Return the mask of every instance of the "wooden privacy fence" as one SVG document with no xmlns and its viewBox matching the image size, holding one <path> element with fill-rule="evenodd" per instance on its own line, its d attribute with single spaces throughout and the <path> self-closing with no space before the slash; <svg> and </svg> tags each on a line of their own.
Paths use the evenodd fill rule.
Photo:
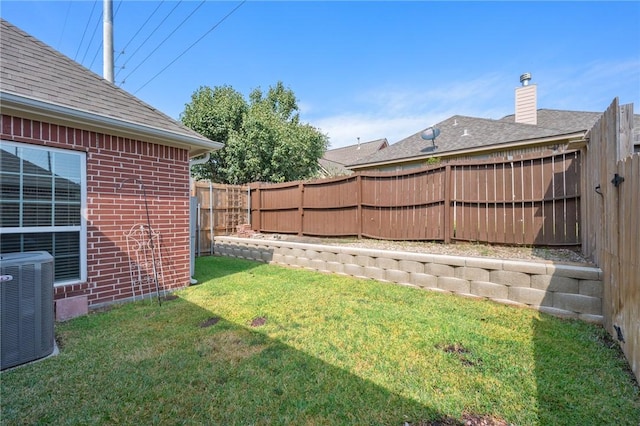
<svg viewBox="0 0 640 426">
<path fill-rule="evenodd" d="M 583 240 L 583 253 L 592 258 L 603 271 L 604 292 L 603 303 L 604 326 L 620 343 L 636 377 L 640 382 L 640 155 L 633 154 L 633 105 L 619 106 L 617 98 L 587 135 L 589 140 L 585 153 L 583 199 L 582 206 L 586 231 Z"/>
<path fill-rule="evenodd" d="M 191 181 L 191 196 L 197 198 L 197 210 L 196 214 L 197 222 L 195 227 L 196 237 L 196 254 L 213 254 L 213 237 L 217 235 L 228 235 L 235 232 L 238 224 L 249 223 L 248 187 L 244 186 L 216 184 L 206 181 Z"/>
<path fill-rule="evenodd" d="M 351 176 L 307 182 L 294 182 L 279 184 L 250 184 L 251 225 L 255 231 L 316 236 L 352 236 L 399 240 L 462 241 L 513 244 L 569 246 L 580 246 L 580 152 L 574 151 L 553 154 L 521 156 L 516 159 L 461 161 L 402 172 L 361 172 Z"/>
</svg>

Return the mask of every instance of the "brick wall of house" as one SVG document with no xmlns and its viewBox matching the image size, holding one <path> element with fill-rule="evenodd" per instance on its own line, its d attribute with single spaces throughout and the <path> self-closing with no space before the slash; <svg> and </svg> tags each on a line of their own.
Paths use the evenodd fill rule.
<svg viewBox="0 0 640 426">
<path fill-rule="evenodd" d="M 160 254 L 162 261 L 162 269 L 158 270 L 162 290 L 169 290 L 186 286 L 190 280 L 189 247 L 189 155 L 186 149 L 175 148 L 73 128 L 16 117 L 1 115 L 1 139 L 6 140 L 85 152 L 87 171 L 87 282 L 55 287 L 55 300 L 79 296 L 86 297 L 90 306 L 101 305 L 133 297 L 126 235 L 132 226 L 147 223 L 144 198 L 140 185 L 131 179 L 137 179 L 144 184 L 152 228 L 160 234 Z M 148 285 L 145 292 L 155 293 L 155 285 Z M 123 188 L 117 188 L 124 182 Z"/>
</svg>

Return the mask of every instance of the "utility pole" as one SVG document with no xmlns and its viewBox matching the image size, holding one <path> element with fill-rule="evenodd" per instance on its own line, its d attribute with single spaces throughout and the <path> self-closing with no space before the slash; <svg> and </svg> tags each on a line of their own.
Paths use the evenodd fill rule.
<svg viewBox="0 0 640 426">
<path fill-rule="evenodd" d="M 114 82 L 114 61 L 113 38 L 113 23 L 112 0 L 103 0 L 103 77 L 107 80 L 112 83 Z"/>
</svg>

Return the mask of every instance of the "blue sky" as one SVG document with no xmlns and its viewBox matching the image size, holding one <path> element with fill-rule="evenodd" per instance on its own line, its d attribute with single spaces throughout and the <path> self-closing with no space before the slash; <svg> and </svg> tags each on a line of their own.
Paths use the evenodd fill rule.
<svg viewBox="0 0 640 426">
<path fill-rule="evenodd" d="M 266 90 L 280 80 L 295 92 L 301 111 L 301 119 L 329 135 L 332 148 L 383 138 L 394 143 L 455 114 L 497 119 L 514 112 L 514 91 L 523 72 L 530 72 L 537 87 L 539 108 L 585 111 L 604 111 L 616 96 L 622 104 L 634 103 L 635 112 L 640 114 L 640 2 L 440 2 L 326 1 L 322 2 L 212 1 L 145 1 L 113 0 L 116 84 L 177 120 L 198 87 L 229 85 L 246 96 L 256 87 Z M 1 0 L 0 13 L 3 18 L 101 75 L 102 71 L 102 1 L 19 1 Z"/>
</svg>

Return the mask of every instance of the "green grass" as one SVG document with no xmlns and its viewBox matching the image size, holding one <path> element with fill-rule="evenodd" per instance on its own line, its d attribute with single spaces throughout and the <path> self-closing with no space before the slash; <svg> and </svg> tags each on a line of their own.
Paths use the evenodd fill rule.
<svg viewBox="0 0 640 426">
<path fill-rule="evenodd" d="M 112 424 L 329 425 L 381 425 L 424 424 L 442 418 L 461 419 L 465 413 L 485 415 L 519 425 L 638 425 L 640 418 L 640 393 L 624 359 L 601 327 L 577 321 L 562 320 L 524 309 L 365 280 L 284 268 L 228 258 L 211 257 L 197 259 L 197 277 L 201 283 L 178 292 L 179 299 L 163 302 L 162 306 L 150 301 L 127 304 L 55 325 L 61 355 L 1 373 L 1 424 Z M 251 327 L 253 319 L 266 318 L 264 326 Z M 213 326 L 201 327 L 210 318 L 219 319 Z"/>
</svg>

